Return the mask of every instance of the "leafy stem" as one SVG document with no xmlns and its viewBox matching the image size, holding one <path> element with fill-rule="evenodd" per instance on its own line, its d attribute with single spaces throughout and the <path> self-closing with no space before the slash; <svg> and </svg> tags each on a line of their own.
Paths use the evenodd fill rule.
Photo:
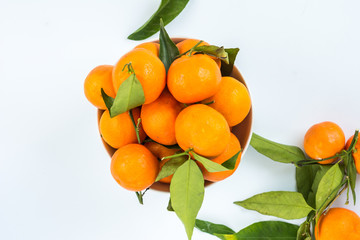
<svg viewBox="0 0 360 240">
<path fill-rule="evenodd" d="M 135 192 L 138 199 L 139 203 L 143 205 L 143 197 L 148 190 L 150 188 L 145 189 L 142 193 L 141 191 L 137 192 Z"/>
<path fill-rule="evenodd" d="M 130 74 L 134 73 L 135 75 L 135 72 L 132 66 L 132 63 L 130 62 L 126 64 L 125 64 L 122 70 L 123 72 L 125 69 L 126 67 L 129 74 Z"/>
<path fill-rule="evenodd" d="M 137 125 L 136 123 L 133 116 L 132 110 L 129 110 L 129 114 L 132 122 L 135 129 L 136 134 L 137 138 L 139 144 L 141 144 L 141 141 L 139 133 L 139 126 L 141 122 L 141 118 L 138 118 Z"/>
<path fill-rule="evenodd" d="M 183 156 L 187 155 L 189 158 L 190 160 L 191 156 L 191 155 L 188 153 L 194 149 L 190 148 L 185 151 L 177 154 L 176 154 L 169 156 L 163 157 L 161 160 L 172 158 Z"/>
<path fill-rule="evenodd" d="M 189 50 L 185 52 L 185 54 L 188 53 L 188 56 L 191 56 L 195 48 L 200 45 L 203 41 L 201 40 Z"/>
</svg>

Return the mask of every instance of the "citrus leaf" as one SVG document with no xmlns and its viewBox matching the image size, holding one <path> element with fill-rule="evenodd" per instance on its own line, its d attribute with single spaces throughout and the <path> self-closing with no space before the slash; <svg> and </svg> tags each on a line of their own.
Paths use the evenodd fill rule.
<svg viewBox="0 0 360 240">
<path fill-rule="evenodd" d="M 160 59 L 163 63 L 167 72 L 171 64 L 176 58 L 179 54 L 179 51 L 175 44 L 170 38 L 165 29 L 164 26 L 162 19 L 160 19 L 160 28 L 159 43 L 160 41 L 159 57 Z"/>
<path fill-rule="evenodd" d="M 297 219 L 302 218 L 307 216 L 309 212 L 314 209 L 308 205 L 305 200 L 301 193 L 296 192 L 280 191 L 275 191 L 273 192 L 268 192 L 256 195 L 250 198 L 243 201 L 238 201 L 234 203 L 245 208 L 249 210 L 254 210 L 260 213 L 265 215 L 269 215 L 279 217 L 285 219 Z"/>
<path fill-rule="evenodd" d="M 318 164 L 312 166 L 317 166 L 317 168 L 313 167 L 318 170 L 316 170 L 315 177 L 312 184 L 310 193 L 309 194 L 307 200 L 308 204 L 314 208 L 316 208 L 315 198 L 318 187 L 319 184 L 322 178 L 327 172 L 332 167 L 328 165 L 323 165 Z"/>
<path fill-rule="evenodd" d="M 216 224 L 209 222 L 200 220 L 196 220 L 196 226 L 199 230 L 210 234 L 218 237 L 223 240 L 245 240 L 256 239 L 279 240 L 296 240 L 296 236 L 299 226 L 292 224 L 284 222 L 278 221 L 268 221 L 258 222 L 248 226 L 237 233 L 234 233 L 234 231 L 226 226 L 220 224 Z"/>
<path fill-rule="evenodd" d="M 355 193 L 356 180 L 357 174 L 355 162 L 353 157 L 351 153 L 349 156 L 348 166 L 347 169 L 347 173 L 349 177 L 350 188 L 352 192 L 353 197 L 354 205 L 356 204 L 356 191 Z"/>
<path fill-rule="evenodd" d="M 230 76 L 232 72 L 236 57 L 239 51 L 239 48 L 227 48 L 225 49 L 224 49 L 228 54 L 229 63 L 222 62 L 221 66 L 221 70 L 222 76 Z"/>
<path fill-rule="evenodd" d="M 192 152 L 192 154 L 195 160 L 196 160 L 202 164 L 208 172 L 218 172 L 230 170 L 225 167 L 221 165 L 206 158 L 199 155 L 194 152 Z"/>
<path fill-rule="evenodd" d="M 206 45 L 204 46 L 198 46 L 193 49 L 193 50 L 197 52 L 201 52 L 207 55 L 213 56 L 220 59 L 226 63 L 227 64 L 229 64 L 229 61 L 228 54 L 223 47 L 220 47 L 212 45 Z"/>
<path fill-rule="evenodd" d="M 357 173 L 356 168 L 355 161 L 353 157 L 352 153 L 355 149 L 355 145 L 357 144 L 358 138 L 359 130 L 356 130 L 354 134 L 353 138 L 348 149 L 346 150 L 352 150 L 347 156 L 346 154 L 344 161 L 347 174 L 349 178 L 349 182 L 350 188 L 352 192 L 353 197 L 354 205 L 356 204 L 356 194 L 355 189 Z"/>
<path fill-rule="evenodd" d="M 236 232 L 224 225 L 219 224 L 215 224 L 210 222 L 198 219 L 196 219 L 195 227 L 201 231 L 207 233 L 214 235 L 215 234 L 233 234 Z"/>
<path fill-rule="evenodd" d="M 193 160 L 189 159 L 178 168 L 174 174 L 170 186 L 170 191 L 171 203 L 172 207 L 179 218 L 183 223 L 185 227 L 188 239 L 191 239 L 196 218 L 197 214 L 201 207 L 203 201 L 204 195 L 204 181 L 203 176 L 201 171 L 197 165 Z"/>
<path fill-rule="evenodd" d="M 237 159 L 239 155 L 242 150 L 241 150 L 238 152 L 229 159 L 222 163 L 221 165 L 225 167 L 230 170 L 233 170 L 235 167 Z"/>
<path fill-rule="evenodd" d="M 262 239 L 273 240 L 296 240 L 296 236 L 299 226 L 297 225 L 279 221 L 264 221 L 262 222 L 258 222 L 251 225 L 243 229 L 235 234 L 238 240 Z"/>
<path fill-rule="evenodd" d="M 174 211 L 174 209 L 172 207 L 171 202 L 171 198 L 169 198 L 169 200 L 167 208 L 168 211 Z"/>
<path fill-rule="evenodd" d="M 132 73 L 120 86 L 118 90 L 115 98 L 113 104 L 110 109 L 110 116 L 113 117 L 125 112 L 126 112 L 136 107 L 140 106 L 145 102 L 145 98 L 143 89 L 141 84 L 134 73 Z"/>
<path fill-rule="evenodd" d="M 329 203 L 335 198 L 337 193 L 336 189 L 339 189 L 343 179 L 343 174 L 338 164 L 335 164 L 329 169 L 321 179 L 318 186 L 316 194 L 316 208 L 318 211 L 325 208 L 327 205 Z"/>
<path fill-rule="evenodd" d="M 359 130 L 356 130 L 354 134 L 353 138 L 348 149 L 348 150 L 353 149 L 354 149 L 354 147 L 356 144 L 358 140 L 358 138 Z"/>
<path fill-rule="evenodd" d="M 114 100 L 115 99 L 107 95 L 103 89 L 102 87 L 101 89 L 101 94 L 104 102 L 106 106 L 110 113 L 110 110 L 113 104 Z"/>
<path fill-rule="evenodd" d="M 304 198 L 308 200 L 309 195 L 312 190 L 313 183 L 318 170 L 320 169 L 320 165 L 318 164 L 314 164 L 312 165 L 306 165 L 301 167 L 297 167 L 296 170 L 296 177 L 297 191 L 303 194 Z"/>
<path fill-rule="evenodd" d="M 179 166 L 181 166 L 187 159 L 187 157 L 185 156 L 178 156 L 180 157 L 176 157 L 172 158 L 165 163 L 162 167 L 155 181 L 158 181 L 173 174 Z"/>
<path fill-rule="evenodd" d="M 264 138 L 254 133 L 253 134 L 250 143 L 250 144 L 255 150 L 264 155 L 275 161 L 285 163 L 296 163 L 297 161 L 304 160 L 305 158 L 304 152 L 299 148 L 295 146 L 291 146 L 277 143 Z"/>
<path fill-rule="evenodd" d="M 175 17 L 179 15 L 182 10 L 184 9 L 187 4 L 189 0 L 162 0 L 160 5 L 156 12 L 152 15 L 148 21 L 133 33 L 127 37 L 129 38 L 127 39 L 136 40 L 143 40 L 151 36 L 157 32 L 158 32 L 160 28 L 158 24 L 161 17 L 163 20 L 165 25 L 166 25 L 172 21 Z"/>
<path fill-rule="evenodd" d="M 306 240 L 309 236 L 311 240 L 310 224 L 308 220 L 306 220 L 306 221 L 302 223 L 298 229 L 297 234 L 297 238 L 295 239 L 300 240 Z"/>
</svg>

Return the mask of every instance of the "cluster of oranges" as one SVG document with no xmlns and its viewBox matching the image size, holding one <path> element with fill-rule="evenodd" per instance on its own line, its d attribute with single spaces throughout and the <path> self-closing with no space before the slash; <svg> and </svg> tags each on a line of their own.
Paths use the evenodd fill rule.
<svg viewBox="0 0 360 240">
<path fill-rule="evenodd" d="M 98 66 L 89 73 L 84 84 L 85 94 L 88 100 L 99 109 L 104 110 L 99 122 L 100 135 L 106 143 L 117 150 L 112 157 L 111 166 L 111 172 L 116 181 L 123 187 L 132 191 L 142 191 L 153 184 L 161 168 L 169 159 L 161 159 L 190 149 L 197 154 L 205 157 L 220 164 L 227 160 L 241 150 L 240 142 L 231 131 L 232 127 L 242 122 L 248 114 L 251 108 L 251 100 L 246 86 L 235 78 L 222 76 L 220 68 L 221 60 L 209 55 L 198 53 L 191 50 L 195 45 L 199 45 L 199 40 L 187 39 L 176 44 L 181 56 L 174 60 L 167 71 L 159 57 L 159 44 L 152 42 L 142 43 L 124 55 L 120 59 L 114 66 L 108 65 Z M 123 69 L 130 63 L 134 73 L 141 84 L 145 98 L 144 104 L 127 112 L 111 117 L 102 97 L 101 88 L 110 97 L 115 98 L 118 88 L 132 74 Z M 233 170 L 218 172 L 209 172 L 198 163 L 203 172 L 204 180 L 215 181 L 222 180 L 231 175 L 235 170 L 240 161 L 240 153 Z M 170 184 L 171 176 L 159 180 Z M 200 46 L 209 44 L 201 42 Z"/>
<path fill-rule="evenodd" d="M 339 159 L 335 156 L 345 149 L 349 148 L 354 136 L 354 135 L 349 138 L 345 144 L 345 135 L 343 131 L 340 126 L 335 123 L 328 121 L 316 124 L 309 128 L 305 135 L 304 140 L 304 149 L 307 155 L 313 159 L 317 160 L 326 159 L 318 162 L 321 164 L 330 164 L 335 162 Z M 353 151 L 352 155 L 354 159 L 356 168 L 358 173 L 360 173 L 360 143 L 359 138 L 355 146 L 355 151 Z"/>
<path fill-rule="evenodd" d="M 307 155 L 313 159 L 320 160 L 318 163 L 323 164 L 332 164 L 339 160 L 339 155 L 341 159 L 341 152 L 345 151 L 349 151 L 352 149 L 349 149 L 354 137 L 354 135 L 349 138 L 345 144 L 345 135 L 342 129 L 337 124 L 327 121 L 313 125 L 306 133 L 304 139 L 304 148 Z M 331 208 L 321 216 L 314 230 L 316 240 L 346 239 L 353 240 L 357 239 L 360 240 L 360 217 L 353 211 L 343 208 Z M 352 154 L 355 164 L 357 172 L 360 173 L 360 140 L 358 136 L 356 144 L 351 154 Z"/>
</svg>

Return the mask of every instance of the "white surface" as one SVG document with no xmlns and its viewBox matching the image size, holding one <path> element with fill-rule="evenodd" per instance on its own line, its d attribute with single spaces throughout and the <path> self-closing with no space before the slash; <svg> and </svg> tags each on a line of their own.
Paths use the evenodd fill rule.
<svg viewBox="0 0 360 240">
<path fill-rule="evenodd" d="M 160 1 L 133 0 L 129 1 L 112 0 L 100 1 L 41 1 L 1 0 L 0 5 L 0 100 L 2 107 L 0 122 L 0 239 L 12 240 L 19 239 L 53 240 L 62 239 L 108 239 L 187 239 L 182 225 L 175 215 L 166 211 L 168 194 L 150 191 L 146 194 L 144 207 L 138 204 L 134 193 L 121 189 L 111 177 L 109 169 L 110 160 L 102 145 L 98 134 L 95 109 L 86 100 L 83 93 L 83 81 L 88 72 L 94 67 L 101 64 L 114 64 L 120 56 L 139 43 L 125 39 L 129 34 L 140 26 L 156 9 Z M 254 109 L 254 132 L 276 141 L 301 146 L 304 133 L 314 123 L 329 120 L 339 123 L 348 138 L 360 124 L 359 97 L 360 79 L 360 36 L 358 31 L 360 2 L 356 0 L 339 1 L 321 0 L 222 0 L 191 0 L 186 8 L 167 28 L 170 35 L 203 39 L 212 44 L 241 48 L 236 64 L 244 76 L 251 91 Z M 249 148 L 237 172 L 232 178 L 207 188 L 199 218 L 225 224 L 238 230 L 256 221 L 274 219 L 236 206 L 231 202 L 244 199 L 258 193 L 273 190 L 295 190 L 294 167 L 273 162 Z M 216 239 L 195 229 L 193 239 Z M 337 201 L 337 206 L 343 206 L 343 197 Z M 360 213 L 359 205 L 350 208 Z M 360 197 L 360 180 L 356 189 Z"/>
</svg>

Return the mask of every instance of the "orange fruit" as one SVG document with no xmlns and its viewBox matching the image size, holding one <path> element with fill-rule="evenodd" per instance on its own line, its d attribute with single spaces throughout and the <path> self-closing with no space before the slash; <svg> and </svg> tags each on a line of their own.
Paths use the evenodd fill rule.
<svg viewBox="0 0 360 240">
<path fill-rule="evenodd" d="M 360 240 L 360 217 L 354 212 L 350 210 L 343 208 L 331 208 L 327 213 L 322 215 L 316 225 L 315 230 L 315 239 L 318 240 Z"/>
<path fill-rule="evenodd" d="M 240 82 L 234 78 L 230 77 L 222 77 L 219 91 L 213 96 L 203 101 L 204 103 L 213 101 L 215 102 L 209 105 L 209 106 L 220 112 L 226 119 L 230 127 L 234 126 L 238 124 L 243 121 L 248 114 L 251 108 L 251 101 L 249 93 L 245 85 Z"/>
<path fill-rule="evenodd" d="M 119 185 L 128 190 L 133 191 L 141 191 L 151 186 L 154 182 L 157 176 L 159 168 L 159 163 L 156 157 L 144 146 L 140 144 L 128 144 L 118 149 L 114 154 L 111 161 L 111 173 L 113 177 L 118 183 Z"/>
<path fill-rule="evenodd" d="M 169 90 L 176 100 L 183 103 L 196 103 L 214 95 L 219 90 L 221 79 L 221 74 L 220 70 L 214 61 L 209 56 L 201 54 L 190 56 L 185 55 L 175 60 L 171 65 L 168 72 L 167 82 Z"/>
<path fill-rule="evenodd" d="M 181 54 L 182 54 L 194 47 L 200 40 L 196 39 L 186 39 L 176 44 L 180 53 Z M 216 63 L 220 69 L 221 66 L 221 60 L 215 57 L 211 56 L 210 56 Z M 206 46 L 211 45 L 204 41 L 197 46 Z"/>
<path fill-rule="evenodd" d="M 355 146 L 355 150 L 352 154 L 352 155 L 354 159 L 356 168 L 358 173 L 360 174 L 360 138 L 359 136 L 357 142 Z M 346 144 L 346 149 L 348 149 L 349 148 L 354 136 L 353 134 L 353 136 L 349 138 Z"/>
<path fill-rule="evenodd" d="M 322 159 L 331 157 L 343 150 L 345 145 L 345 138 L 344 133 L 340 127 L 336 124 L 332 122 L 327 121 L 323 122 L 313 125 L 306 133 L 304 139 L 304 148 L 307 155 L 313 159 Z M 337 160 L 336 158 L 331 159 L 319 162 L 321 164 L 328 164 L 333 162 Z"/>
<path fill-rule="evenodd" d="M 165 145 L 171 145 L 176 144 L 175 131 L 175 121 L 177 116 L 183 108 L 183 104 L 177 102 L 167 89 L 165 89 L 158 99 L 153 102 L 149 104 L 143 104 L 141 111 L 141 115 L 142 123 L 144 130 L 149 137 L 155 141 Z"/>
<path fill-rule="evenodd" d="M 175 123 L 175 131 L 176 139 L 180 147 L 184 150 L 191 148 L 198 154 L 207 157 L 214 157 L 219 155 L 224 152 L 230 140 L 230 130 L 225 118 L 218 112 L 209 106 L 202 104 L 194 104 L 183 109 L 178 116 Z"/>
<path fill-rule="evenodd" d="M 159 51 L 160 45 L 157 43 L 149 42 L 145 42 L 147 43 L 143 43 L 136 46 L 135 49 L 140 48 L 146 49 L 152 52 L 154 55 L 159 56 Z"/>
<path fill-rule="evenodd" d="M 87 76 L 84 83 L 84 92 L 86 97 L 91 104 L 100 109 L 106 110 L 106 106 L 103 100 L 101 93 L 101 87 L 108 96 L 115 98 L 116 94 L 113 87 L 112 80 L 112 76 L 113 66 L 109 65 L 101 65 L 94 68 Z"/>
<path fill-rule="evenodd" d="M 175 149 L 171 149 L 164 146 L 155 142 L 148 142 L 144 144 L 145 147 L 151 151 L 153 155 L 157 157 L 160 161 L 160 170 L 165 163 L 171 159 L 172 158 L 161 160 L 164 157 L 171 156 L 177 153 L 180 149 L 181 148 Z M 158 181 L 161 182 L 166 183 L 170 183 L 173 175 L 171 175 L 169 176 L 164 178 Z"/>
<path fill-rule="evenodd" d="M 134 126 L 130 117 L 129 112 L 123 113 L 111 118 L 108 109 L 102 115 L 100 119 L 99 126 L 101 135 L 105 142 L 109 144 L 112 148 L 119 148 L 125 145 L 132 143 L 136 143 L 138 142 Z M 132 109 L 132 111 L 135 122 L 137 123 L 137 119 L 140 118 L 140 112 L 139 108 Z M 139 133 L 141 141 L 145 140 L 146 135 L 141 128 Z"/>
<path fill-rule="evenodd" d="M 142 86 L 144 92 L 145 98 L 145 104 L 151 103 L 157 99 L 160 95 L 164 88 L 166 84 L 166 73 L 165 68 L 163 64 L 159 58 L 150 51 L 146 49 L 142 48 L 133 49 L 133 50 L 122 56 L 115 66 L 113 72 L 113 79 L 114 89 L 117 91 L 119 87 L 130 75 L 126 67 L 124 68 L 125 65 L 131 63 L 137 78 L 140 82 Z"/>
<path fill-rule="evenodd" d="M 231 133 L 230 140 L 228 145 L 223 153 L 222 153 L 217 157 L 211 160 L 214 162 L 221 164 L 228 160 L 241 150 L 241 146 L 239 141 L 235 135 Z M 236 170 L 240 162 L 241 157 L 241 153 L 240 153 L 236 161 L 236 162 L 235 166 L 233 170 L 224 171 L 220 172 L 209 172 L 203 167 L 201 163 L 199 163 L 203 173 L 204 179 L 210 181 L 215 182 L 223 180 L 228 177 L 232 175 Z"/>
</svg>

